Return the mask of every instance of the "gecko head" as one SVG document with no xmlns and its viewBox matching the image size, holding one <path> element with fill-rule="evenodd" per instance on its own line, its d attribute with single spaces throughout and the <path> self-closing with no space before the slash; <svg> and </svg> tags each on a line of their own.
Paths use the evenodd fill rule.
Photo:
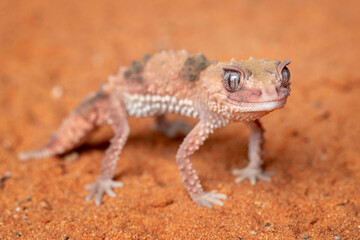
<svg viewBox="0 0 360 240">
<path fill-rule="evenodd" d="M 228 119 L 254 119 L 262 116 L 276 109 L 282 108 L 286 103 L 287 98 L 290 93 L 290 72 L 287 66 L 291 61 L 287 60 L 281 62 L 277 60 L 255 59 L 251 57 L 247 60 L 237 61 L 234 59 L 228 62 L 220 62 L 209 67 L 205 72 L 202 79 L 202 86 L 206 89 L 208 96 L 208 106 L 214 111 L 218 112 Z"/>
</svg>

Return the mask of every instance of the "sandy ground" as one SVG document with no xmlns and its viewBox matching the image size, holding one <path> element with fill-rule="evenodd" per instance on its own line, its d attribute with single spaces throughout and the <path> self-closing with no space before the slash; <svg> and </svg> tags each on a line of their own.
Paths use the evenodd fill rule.
<svg viewBox="0 0 360 240">
<path fill-rule="evenodd" d="M 360 166 L 359 155 L 360 115 L 360 73 L 359 69 L 360 49 L 360 3 L 356 1 L 268 1 L 254 0 L 232 1 L 86 1 L 0 0 L 0 167 L 0 239 L 282 239 L 360 239 Z M 248 129 L 240 123 L 218 130 L 191 159 L 206 190 L 216 189 L 228 196 L 223 207 L 212 209 L 198 207 L 191 201 L 182 185 L 175 161 L 175 154 L 182 138 L 171 140 L 150 130 L 152 119 L 131 119 L 131 134 L 120 158 L 115 179 L 123 181 L 126 186 L 115 190 L 117 198 L 104 197 L 101 207 L 83 200 L 88 193 L 83 187 L 96 179 L 107 141 L 112 134 L 109 128 L 102 129 L 90 139 L 88 144 L 69 156 L 21 162 L 15 157 L 19 151 L 31 149 L 41 146 L 62 120 L 83 97 L 93 91 L 122 65 L 127 65 L 144 54 L 156 52 L 160 49 L 185 49 L 194 53 L 202 52 L 210 59 L 226 60 L 248 58 L 291 59 L 292 93 L 285 108 L 272 113 L 262 120 L 266 129 L 265 158 L 266 170 L 277 172 L 271 183 L 259 182 L 253 187 L 248 181 L 235 184 L 231 169 L 245 166 L 247 162 Z"/>
</svg>

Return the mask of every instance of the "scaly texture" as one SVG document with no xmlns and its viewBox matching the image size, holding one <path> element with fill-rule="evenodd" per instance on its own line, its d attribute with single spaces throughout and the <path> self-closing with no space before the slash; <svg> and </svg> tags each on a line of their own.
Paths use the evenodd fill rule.
<svg viewBox="0 0 360 240">
<path fill-rule="evenodd" d="M 251 58 L 247 60 L 238 61 L 234 59 L 228 62 L 209 61 L 201 54 L 191 55 L 185 51 L 162 51 L 151 56 L 146 54 L 140 61 L 135 61 L 127 68 L 122 66 L 117 75 L 109 77 L 109 81 L 104 85 L 99 93 L 90 95 L 64 122 L 48 144 L 39 150 L 20 154 L 18 158 L 23 159 L 54 156 L 70 150 L 79 145 L 94 128 L 100 125 L 109 124 L 113 129 L 115 134 L 103 160 L 99 176 L 95 183 L 87 186 L 91 193 L 87 196 L 88 200 L 96 195 L 95 203 L 99 205 L 104 192 L 111 196 L 116 196 L 111 188 L 123 186 L 122 182 L 113 182 L 113 178 L 118 158 L 129 134 L 129 127 L 127 121 L 128 116 L 141 117 L 155 116 L 157 124 L 155 128 L 169 136 L 174 136 L 179 132 L 185 133 L 189 132 L 177 152 L 176 159 L 184 184 L 191 198 L 201 206 L 212 207 L 212 204 L 223 205 L 222 201 L 226 196 L 215 191 L 205 192 L 195 171 L 190 161 L 190 157 L 204 142 L 215 129 L 222 127 L 233 121 L 247 121 L 251 131 L 249 145 L 249 165 L 243 170 L 234 169 L 233 174 L 240 175 L 236 180 L 238 182 L 248 178 L 253 185 L 259 179 L 270 181 L 269 174 L 262 171 L 262 159 L 263 129 L 258 118 L 276 109 L 282 108 L 285 104 L 290 91 L 290 72 L 286 66 L 290 63 L 287 59 L 282 62 Z M 199 123 L 190 131 L 187 125 L 176 122 L 171 124 L 166 121 L 165 116 L 168 112 L 200 119 Z"/>
</svg>

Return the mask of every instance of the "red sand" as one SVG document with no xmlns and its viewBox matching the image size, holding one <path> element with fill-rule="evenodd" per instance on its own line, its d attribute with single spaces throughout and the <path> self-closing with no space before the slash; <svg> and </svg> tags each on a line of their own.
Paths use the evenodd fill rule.
<svg viewBox="0 0 360 240">
<path fill-rule="evenodd" d="M 266 1 L 254 0 L 232 1 L 98 1 L 49 1 L 43 0 L 21 1 L 1 0 L 0 8 L 0 176 L 10 171 L 12 176 L 0 182 L 0 239 L 306 239 L 360 239 L 360 163 L 359 159 L 360 113 L 360 72 L 358 68 L 360 56 L 360 1 Z M 224 206 L 211 209 L 198 207 L 191 201 L 182 185 L 175 161 L 175 153 L 182 139 L 171 140 L 150 130 L 151 119 L 131 119 L 131 135 L 121 155 L 115 178 L 124 182 L 126 186 L 115 190 L 117 198 L 105 197 L 101 207 L 83 200 L 88 193 L 83 186 L 95 180 L 111 132 L 108 128 L 99 132 L 90 140 L 90 146 L 78 150 L 80 156 L 35 160 L 24 163 L 17 161 L 16 154 L 20 151 L 38 147 L 44 143 L 60 122 L 85 95 L 93 91 L 122 65 L 126 65 L 145 54 L 155 52 L 161 49 L 186 49 L 191 52 L 202 52 L 210 59 L 227 60 L 233 57 L 240 59 L 250 57 L 276 59 L 291 59 L 292 92 L 286 107 L 267 116 L 263 120 L 266 131 L 265 158 L 266 170 L 277 171 L 271 183 L 261 182 L 254 186 L 246 182 L 235 184 L 230 172 L 232 168 L 246 166 L 248 129 L 242 124 L 234 124 L 216 132 L 192 158 L 206 191 L 214 189 L 229 196 Z"/>
</svg>

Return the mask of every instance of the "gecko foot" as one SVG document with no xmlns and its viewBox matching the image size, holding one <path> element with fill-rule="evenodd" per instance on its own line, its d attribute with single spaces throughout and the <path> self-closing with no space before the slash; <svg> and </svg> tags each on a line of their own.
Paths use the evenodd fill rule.
<svg viewBox="0 0 360 240">
<path fill-rule="evenodd" d="M 200 195 L 200 196 L 195 198 L 194 200 L 197 202 L 198 206 L 204 206 L 209 208 L 213 208 L 212 204 L 216 204 L 222 206 L 223 206 L 223 202 L 221 200 L 225 199 L 228 197 L 224 194 L 218 193 L 216 193 L 216 190 L 214 190 L 210 192 L 204 192 L 198 195 Z"/>
<path fill-rule="evenodd" d="M 270 182 L 271 180 L 271 178 L 269 176 L 274 174 L 274 172 L 265 172 L 260 168 L 255 168 L 245 167 L 247 168 L 239 169 L 233 169 L 232 172 L 233 175 L 240 175 L 235 180 L 237 183 L 242 181 L 246 179 L 249 179 L 251 184 L 254 185 L 255 185 L 257 180 L 262 180 Z"/>
<path fill-rule="evenodd" d="M 116 188 L 124 186 L 123 185 L 123 183 L 119 181 L 114 181 L 110 179 L 106 180 L 101 180 L 97 179 L 93 184 L 88 185 L 85 187 L 87 190 L 91 190 L 91 193 L 86 197 L 86 201 L 89 201 L 95 195 L 96 195 L 95 202 L 96 205 L 100 205 L 101 201 L 101 199 L 104 194 L 105 193 L 111 197 L 115 197 L 117 195 L 113 192 L 112 188 Z"/>
</svg>

